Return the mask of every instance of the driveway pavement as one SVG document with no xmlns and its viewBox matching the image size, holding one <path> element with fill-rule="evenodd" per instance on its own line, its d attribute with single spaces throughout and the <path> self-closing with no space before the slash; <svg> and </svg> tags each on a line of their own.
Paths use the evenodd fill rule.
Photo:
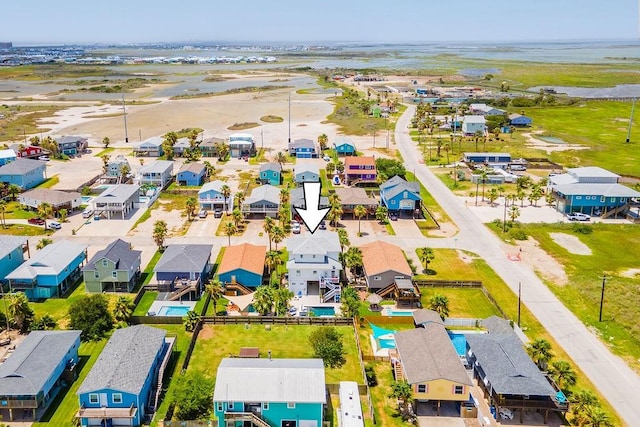
<svg viewBox="0 0 640 427">
<path fill-rule="evenodd" d="M 523 282 L 523 302 L 606 398 L 627 425 L 636 425 L 640 419 L 640 406 L 636 402 L 637 391 L 640 390 L 640 377 L 620 358 L 612 354 L 606 346 L 578 319 L 555 296 L 538 277 L 532 269 L 523 264 L 510 262 L 501 247 L 499 239 L 485 227 L 460 198 L 456 197 L 428 168 L 418 162 L 419 156 L 415 147 L 408 134 L 408 125 L 415 111 L 415 106 L 409 106 L 397 123 L 395 134 L 396 143 L 403 157 L 408 170 L 415 169 L 417 178 L 421 181 L 461 230 L 455 241 L 457 247 L 477 253 L 484 258 L 487 262 L 515 293 L 519 282 Z"/>
</svg>

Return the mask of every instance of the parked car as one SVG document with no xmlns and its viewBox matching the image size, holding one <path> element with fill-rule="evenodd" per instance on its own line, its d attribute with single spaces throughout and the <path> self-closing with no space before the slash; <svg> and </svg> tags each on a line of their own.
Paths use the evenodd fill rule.
<svg viewBox="0 0 640 427">
<path fill-rule="evenodd" d="M 509 167 L 511 171 L 526 171 L 527 169 L 525 165 L 519 164 L 511 164 Z"/>
<path fill-rule="evenodd" d="M 513 413 L 510 409 L 506 408 L 500 408 L 499 414 L 502 419 L 507 419 L 511 420 L 514 418 L 514 414 Z"/>
<path fill-rule="evenodd" d="M 50 161 L 50 158 L 47 156 L 42 155 L 44 156 L 40 156 L 39 155 L 38 160 L 43 161 Z"/>
<path fill-rule="evenodd" d="M 198 217 L 201 218 L 206 218 L 208 214 L 208 211 L 203 209 L 201 209 L 198 213 Z"/>
<path fill-rule="evenodd" d="M 28 224 L 37 225 L 44 225 L 46 221 L 40 218 L 29 218 L 28 220 Z"/>
<path fill-rule="evenodd" d="M 325 220 L 322 220 L 319 225 L 319 229 L 322 230 L 326 230 L 326 224 Z"/>
<path fill-rule="evenodd" d="M 48 224 L 50 229 L 61 229 L 62 227 L 62 225 L 57 221 L 52 221 Z"/>
<path fill-rule="evenodd" d="M 223 213 L 223 211 L 222 210 L 218 208 L 219 209 L 215 209 L 214 214 L 214 218 L 221 218 Z"/>
<path fill-rule="evenodd" d="M 329 162 L 331 159 L 331 157 L 327 155 L 324 155 L 323 158 L 324 161 Z"/>
<path fill-rule="evenodd" d="M 293 234 L 300 234 L 301 230 L 301 227 L 299 223 L 292 223 L 291 230 Z"/>
<path fill-rule="evenodd" d="M 290 306 L 287 311 L 289 315 L 294 316 L 295 316 L 297 312 L 297 308 L 293 306 Z"/>
<path fill-rule="evenodd" d="M 86 208 L 82 213 L 82 217 L 85 218 L 90 218 L 93 214 L 93 210 L 89 208 Z"/>
<path fill-rule="evenodd" d="M 389 216 L 390 220 L 395 221 L 399 220 L 398 219 L 398 217 L 396 213 L 391 212 L 390 214 L 389 212 Z"/>
<path fill-rule="evenodd" d="M 567 214 L 567 219 L 570 221 L 588 221 L 591 219 L 590 215 L 578 212 L 575 212 Z"/>
</svg>

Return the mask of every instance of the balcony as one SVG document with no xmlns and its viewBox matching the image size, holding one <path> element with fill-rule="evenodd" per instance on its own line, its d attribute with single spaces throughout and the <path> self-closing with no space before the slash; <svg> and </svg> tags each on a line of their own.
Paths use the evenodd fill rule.
<svg viewBox="0 0 640 427">
<path fill-rule="evenodd" d="M 132 404 L 129 408 L 109 408 L 105 407 L 101 408 L 87 408 L 83 406 L 78 410 L 75 417 L 78 418 L 99 419 L 116 418 L 127 418 L 131 419 L 136 417 L 138 409 Z"/>
<path fill-rule="evenodd" d="M 0 397 L 0 408 L 5 409 L 31 409 L 38 408 L 38 403 L 37 399 L 33 398 L 27 399 L 18 399 L 14 398 Z"/>
</svg>

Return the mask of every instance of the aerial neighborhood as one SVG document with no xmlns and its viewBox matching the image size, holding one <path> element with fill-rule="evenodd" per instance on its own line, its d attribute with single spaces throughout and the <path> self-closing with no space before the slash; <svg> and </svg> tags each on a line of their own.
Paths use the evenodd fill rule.
<svg viewBox="0 0 640 427">
<path fill-rule="evenodd" d="M 552 260 L 538 245 L 554 245 L 565 257 L 590 256 L 591 248 L 579 239 L 612 224 L 634 234 L 640 220 L 640 193 L 627 176 L 590 164 L 564 164 L 552 156 L 535 155 L 518 145 L 535 129 L 536 109 L 524 111 L 476 89 L 407 81 L 393 83 L 371 75 L 353 74 L 332 78 L 370 104 L 364 118 L 375 124 L 369 133 L 353 135 L 320 125 L 294 127 L 294 137 L 265 135 L 248 126 L 231 131 L 196 127 L 170 131 L 130 143 L 99 135 L 36 135 L 0 150 L 0 185 L 2 225 L 0 232 L 0 273 L 4 308 L 0 310 L 0 419 L 9 425 L 156 426 L 195 425 L 285 427 L 436 425 L 437 420 L 449 420 L 451 426 L 528 425 L 606 425 L 581 423 L 594 406 L 604 413 L 606 394 L 595 394 L 560 339 L 546 331 L 546 317 L 523 303 L 519 286 L 567 286 L 571 278 L 554 273 Z M 614 267 L 608 265 L 602 286 L 601 318 L 606 281 Z M 513 269 L 527 267 L 528 274 L 517 280 Z M 575 399 L 590 392 L 591 404 Z M 310 190 L 312 183 L 320 183 L 319 195 Z"/>
</svg>

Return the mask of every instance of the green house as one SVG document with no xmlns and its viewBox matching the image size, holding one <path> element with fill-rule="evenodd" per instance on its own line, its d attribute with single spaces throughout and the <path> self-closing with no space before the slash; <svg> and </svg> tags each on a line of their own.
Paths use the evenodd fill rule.
<svg viewBox="0 0 640 427">
<path fill-rule="evenodd" d="M 87 292 L 95 292 L 114 291 L 131 292 L 135 286 L 140 275 L 141 255 L 141 251 L 132 250 L 129 242 L 118 239 L 102 250 L 97 252 L 83 268 L 83 276 L 85 283 L 85 288 Z"/>
</svg>

